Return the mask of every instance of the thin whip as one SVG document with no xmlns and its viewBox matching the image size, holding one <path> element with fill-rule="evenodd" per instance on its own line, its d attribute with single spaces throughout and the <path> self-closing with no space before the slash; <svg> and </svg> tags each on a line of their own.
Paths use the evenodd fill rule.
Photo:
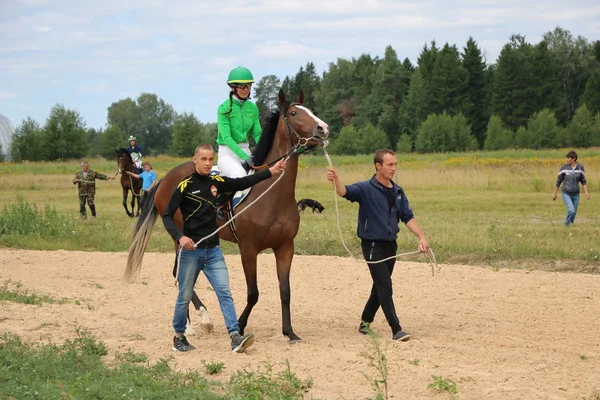
<svg viewBox="0 0 600 400">
<path fill-rule="evenodd" d="M 356 258 L 351 251 L 347 246 L 344 240 L 340 225 L 340 221 L 337 195 L 336 186 L 335 180 L 333 180 L 334 196 L 334 200 L 336 212 L 336 219 L 338 232 L 342 243 L 344 247 L 353 259 L 359 262 L 369 264 L 373 264 L 378 263 L 392 259 L 422 253 L 420 250 L 405 253 L 401 253 L 381 260 L 373 261 L 368 261 Z M 432 270 L 432 276 L 436 275 L 435 274 L 435 267 L 437 267 L 439 273 L 441 268 L 437 265 L 436 258 L 430 246 L 427 252 L 425 253 L 429 260 Z M 324 154 L 329 164 L 329 167 L 333 168 L 332 162 L 325 145 L 323 148 Z"/>
</svg>

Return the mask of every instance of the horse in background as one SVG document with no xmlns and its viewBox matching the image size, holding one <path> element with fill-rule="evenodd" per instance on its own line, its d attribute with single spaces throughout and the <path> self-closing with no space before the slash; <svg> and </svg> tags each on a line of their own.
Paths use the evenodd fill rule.
<svg viewBox="0 0 600 400">
<path fill-rule="evenodd" d="M 290 272 L 294 251 L 294 239 L 298 232 L 300 218 L 295 197 L 295 188 L 298 169 L 298 158 L 299 154 L 318 145 L 323 145 L 328 137 L 328 125 L 314 115 L 311 110 L 303 106 L 303 92 L 293 103 L 287 100 L 284 92 L 280 90 L 278 100 L 280 111 L 273 112 L 267 120 L 264 130 L 254 153 L 256 169 L 264 168 L 283 158 L 288 158 L 286 170 L 275 187 L 264 195 L 256 204 L 257 208 L 244 213 L 235 219 L 236 234 L 235 238 L 230 225 L 218 232 L 221 238 L 238 244 L 247 285 L 247 304 L 239 318 L 240 331 L 242 335 L 253 307 L 258 302 L 259 294 L 257 283 L 257 256 L 261 251 L 271 248 L 275 256 L 282 311 L 282 333 L 292 342 L 301 340 L 292 329 L 290 305 L 291 300 L 290 279 Z M 142 213 L 136 225 L 124 277 L 127 281 L 138 275 L 147 243 L 158 215 L 162 215 L 177 184 L 195 170 L 195 164 L 190 161 L 172 169 L 147 195 Z M 275 182 L 276 178 L 270 178 L 255 185 L 245 199 L 237 206 L 236 210 L 242 210 L 266 191 Z M 175 217 L 180 229 L 183 223 L 179 211 Z M 226 222 L 219 219 L 219 226 Z"/>
<path fill-rule="evenodd" d="M 134 177 L 124 172 L 127 171 L 137 174 L 138 172 L 132 159 L 130 153 L 124 148 L 120 149 L 115 149 L 117 159 L 118 171 L 121 175 L 120 181 L 123 193 L 123 201 L 122 203 L 129 217 L 140 216 L 140 201 L 142 185 L 142 179 Z M 127 204 L 128 197 L 130 190 L 132 195 L 131 202 L 131 213 L 129 210 Z M 135 206 L 137 200 L 137 214 L 135 214 Z"/>
</svg>

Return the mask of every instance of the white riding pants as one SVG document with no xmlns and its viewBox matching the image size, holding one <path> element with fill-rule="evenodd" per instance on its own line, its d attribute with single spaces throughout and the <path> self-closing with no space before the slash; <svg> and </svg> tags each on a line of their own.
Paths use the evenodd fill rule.
<svg viewBox="0 0 600 400">
<path fill-rule="evenodd" d="M 247 176 L 245 169 L 241 165 L 243 161 L 234 152 L 224 145 L 219 145 L 218 152 L 218 166 L 222 175 L 228 177 L 237 178 Z M 241 143 L 237 145 L 247 154 L 251 155 L 248 143 Z"/>
</svg>

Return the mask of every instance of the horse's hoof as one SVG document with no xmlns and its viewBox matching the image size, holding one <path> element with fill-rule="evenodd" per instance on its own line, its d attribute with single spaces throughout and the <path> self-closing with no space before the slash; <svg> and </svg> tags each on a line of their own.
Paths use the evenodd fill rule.
<svg viewBox="0 0 600 400">
<path fill-rule="evenodd" d="M 206 332 L 208 333 L 212 333 L 214 331 L 214 327 L 212 323 L 213 322 L 206 323 L 202 322 L 201 324 L 201 328 Z"/>
<path fill-rule="evenodd" d="M 197 314 L 201 317 L 201 327 L 204 331 L 208 333 L 212 333 L 214 329 L 214 327 L 212 321 L 208 312 L 205 307 L 201 307 L 197 310 Z"/>
<path fill-rule="evenodd" d="M 288 337 L 290 341 L 290 345 L 291 344 L 297 343 L 302 341 L 303 340 L 294 333 L 288 334 L 283 334 Z"/>
<path fill-rule="evenodd" d="M 186 328 L 185 335 L 190 336 L 195 336 L 197 334 L 195 329 L 190 325 Z"/>
</svg>

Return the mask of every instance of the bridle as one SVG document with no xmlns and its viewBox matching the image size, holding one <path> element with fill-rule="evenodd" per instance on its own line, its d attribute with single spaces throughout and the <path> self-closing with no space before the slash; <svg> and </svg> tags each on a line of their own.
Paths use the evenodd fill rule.
<svg viewBox="0 0 600 400">
<path fill-rule="evenodd" d="M 286 136 L 291 145 L 290 149 L 283 155 L 274 160 L 259 166 L 253 168 L 260 168 L 265 166 L 270 167 L 277 163 L 280 160 L 289 158 L 293 153 L 301 154 L 316 147 L 316 145 L 309 145 L 308 142 L 313 139 L 319 141 L 324 139 L 320 136 L 314 134 L 309 137 L 304 137 L 299 135 L 290 122 L 287 117 L 287 113 L 290 108 L 294 106 L 299 106 L 303 104 L 296 102 L 291 102 L 286 108 L 281 111 L 281 117 L 285 123 L 286 131 Z"/>
</svg>

